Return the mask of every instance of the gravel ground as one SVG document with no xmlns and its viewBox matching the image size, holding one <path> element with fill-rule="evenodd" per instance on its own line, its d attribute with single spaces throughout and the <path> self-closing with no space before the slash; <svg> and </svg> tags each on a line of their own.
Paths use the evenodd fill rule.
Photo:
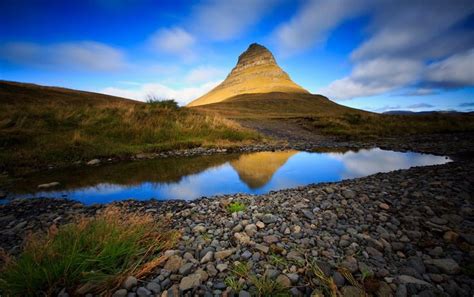
<svg viewBox="0 0 474 297">
<path fill-rule="evenodd" d="M 342 296 L 358 296 L 363 293 L 358 286 L 363 286 L 368 294 L 376 296 L 471 296 L 474 292 L 473 270 L 474 220 L 473 203 L 474 161 L 466 160 L 437 166 L 419 167 L 334 183 L 313 185 L 256 196 L 246 195 L 235 195 L 192 201 L 146 202 L 130 201 L 114 203 L 128 211 L 151 212 L 159 216 L 166 213 L 171 216 L 174 228 L 182 230 L 182 237 L 175 250 L 166 252 L 170 259 L 149 278 L 135 282 L 132 276 L 120 291 L 114 292 L 115 296 L 150 296 L 203 295 L 214 296 L 238 294 L 244 296 L 256 293 L 255 278 L 271 280 L 287 288 L 286 292 L 294 296 L 315 294 L 324 289 L 310 264 L 316 264 L 328 276 L 332 276 Z M 0 207 L 0 222 L 4 227 L 0 234 L 1 246 L 14 254 L 18 253 L 22 237 L 30 230 L 46 229 L 49 225 L 66 223 L 79 214 L 93 215 L 105 206 L 98 205 L 87 207 L 70 201 L 37 199 L 25 201 L 16 201 Z M 242 212 L 230 213 L 225 206 L 236 201 L 244 203 L 247 208 Z M 234 271 L 239 262 L 250 268 L 242 278 Z M 345 276 L 349 271 L 357 282 L 352 284 Z M 232 285 L 231 280 L 240 285 Z"/>
</svg>

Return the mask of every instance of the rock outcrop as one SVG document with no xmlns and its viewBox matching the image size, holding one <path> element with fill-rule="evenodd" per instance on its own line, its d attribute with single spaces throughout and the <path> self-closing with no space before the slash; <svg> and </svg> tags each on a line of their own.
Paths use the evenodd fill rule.
<svg viewBox="0 0 474 297">
<path fill-rule="evenodd" d="M 246 51 L 239 56 L 238 62 L 227 77 L 222 83 L 206 94 L 188 104 L 188 106 L 196 106 L 220 102 L 237 95 L 243 94 L 256 93 L 282 92 L 291 93 L 310 93 L 290 79 L 289 75 L 280 68 L 271 52 L 263 46 L 253 42 Z"/>
</svg>

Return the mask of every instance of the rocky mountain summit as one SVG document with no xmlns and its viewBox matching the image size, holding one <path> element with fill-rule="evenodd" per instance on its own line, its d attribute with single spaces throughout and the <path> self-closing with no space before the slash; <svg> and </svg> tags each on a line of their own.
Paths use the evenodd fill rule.
<svg viewBox="0 0 474 297">
<path fill-rule="evenodd" d="M 256 43 L 252 43 L 248 49 L 239 56 L 237 64 L 223 82 L 205 95 L 191 102 L 188 106 L 196 106 L 220 102 L 237 95 L 252 93 L 266 93 L 273 92 L 302 93 L 307 94 L 307 91 L 292 81 L 288 74 L 279 67 L 272 53 L 265 47 Z"/>
</svg>

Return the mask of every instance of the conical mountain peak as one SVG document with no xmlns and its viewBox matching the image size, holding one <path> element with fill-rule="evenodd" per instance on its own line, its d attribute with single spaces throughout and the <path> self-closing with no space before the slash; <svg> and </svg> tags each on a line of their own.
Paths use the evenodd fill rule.
<svg viewBox="0 0 474 297">
<path fill-rule="evenodd" d="M 223 82 L 208 93 L 190 103 L 188 106 L 195 106 L 215 103 L 220 102 L 235 96 L 243 94 L 276 92 L 297 93 L 308 93 L 307 91 L 292 81 L 286 72 L 279 67 L 272 53 L 265 47 L 256 43 L 253 43 L 239 56 L 237 64 L 232 70 Z"/>
</svg>

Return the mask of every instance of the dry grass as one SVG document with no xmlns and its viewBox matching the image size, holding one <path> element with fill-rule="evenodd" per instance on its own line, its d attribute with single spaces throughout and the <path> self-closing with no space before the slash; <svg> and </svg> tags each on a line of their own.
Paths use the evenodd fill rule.
<svg viewBox="0 0 474 297">
<path fill-rule="evenodd" d="M 109 96 L 83 92 L 18 84 L 12 86 L 6 83 L 0 83 L 0 101 L 2 105 L 0 112 L 0 170 L 9 170 L 21 173 L 50 165 L 70 164 L 71 162 L 99 157 L 124 157 L 138 153 L 188 148 L 200 146 L 219 146 L 256 141 L 260 139 L 257 133 L 243 128 L 239 124 L 216 115 L 210 115 L 183 108 L 151 103 L 147 104 Z"/>
<path fill-rule="evenodd" d="M 125 213 L 115 207 L 108 207 L 103 213 L 94 218 L 82 218 L 73 223 L 58 228 L 52 227 L 47 234 L 36 233 L 31 235 L 27 238 L 23 252 L 17 259 L 6 260 L 6 264 L 0 272 L 0 291 L 2 296 L 36 296 L 43 295 L 50 296 L 65 287 L 81 294 L 91 292 L 100 294 L 117 288 L 128 274 L 142 277 L 151 271 L 164 260 L 160 252 L 173 246 L 179 237 L 179 233 L 169 230 L 166 222 L 157 220 L 150 214 Z"/>
</svg>

